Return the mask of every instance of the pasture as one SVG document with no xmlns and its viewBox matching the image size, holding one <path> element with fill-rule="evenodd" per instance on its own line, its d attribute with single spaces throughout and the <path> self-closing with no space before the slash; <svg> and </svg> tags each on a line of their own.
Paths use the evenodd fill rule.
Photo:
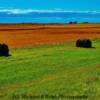
<svg viewBox="0 0 100 100">
<path fill-rule="evenodd" d="M 96 48 L 87 48 L 89 49 L 83 48 L 76 48 L 75 46 L 75 42 L 68 42 L 64 44 L 54 45 L 48 45 L 31 47 L 25 48 L 27 47 L 21 48 L 10 48 L 10 54 L 13 56 L 5 57 L 0 57 L 0 99 L 3 100 L 100 100 L 100 49 L 100 39 L 94 39 L 93 42 L 93 46 Z M 87 96 L 85 97 L 74 97 L 72 96 Z"/>
</svg>

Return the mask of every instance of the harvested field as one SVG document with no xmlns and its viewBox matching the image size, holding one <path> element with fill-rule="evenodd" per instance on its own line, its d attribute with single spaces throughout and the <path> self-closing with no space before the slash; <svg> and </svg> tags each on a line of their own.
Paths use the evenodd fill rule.
<svg viewBox="0 0 100 100">
<path fill-rule="evenodd" d="M 65 43 L 70 41 L 74 41 L 78 39 L 79 38 L 87 38 L 91 39 L 100 38 L 100 24 L 75 24 L 71 25 L 65 24 L 1 24 L 0 27 L 0 43 L 4 43 L 8 44 L 8 46 L 12 48 L 25 47 L 37 45 L 54 44 L 60 44 Z"/>
</svg>

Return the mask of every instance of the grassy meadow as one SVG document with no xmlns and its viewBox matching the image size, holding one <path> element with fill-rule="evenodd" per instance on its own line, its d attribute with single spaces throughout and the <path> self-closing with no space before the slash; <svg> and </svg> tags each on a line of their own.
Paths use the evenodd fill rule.
<svg viewBox="0 0 100 100">
<path fill-rule="evenodd" d="M 89 49 L 83 48 L 76 48 L 74 42 L 70 42 L 65 44 L 57 45 L 53 45 L 41 46 L 26 48 L 20 48 L 10 49 L 10 54 L 13 56 L 5 57 L 0 57 L 0 100 L 100 100 L 100 49 L 100 39 L 98 39 L 93 41 L 93 46 L 96 48 L 87 48 Z M 87 98 L 83 98 L 73 97 L 76 96 L 87 96 Z M 45 97 L 40 97 L 41 95 L 45 95 Z M 57 96 L 58 98 L 55 97 Z"/>
</svg>

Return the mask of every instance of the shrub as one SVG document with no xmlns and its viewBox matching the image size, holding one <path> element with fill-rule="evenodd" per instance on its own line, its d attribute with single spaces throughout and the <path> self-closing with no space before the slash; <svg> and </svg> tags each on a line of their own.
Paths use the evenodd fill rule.
<svg viewBox="0 0 100 100">
<path fill-rule="evenodd" d="M 9 49 L 7 45 L 5 44 L 0 44 L 0 56 L 9 56 Z"/>
</svg>

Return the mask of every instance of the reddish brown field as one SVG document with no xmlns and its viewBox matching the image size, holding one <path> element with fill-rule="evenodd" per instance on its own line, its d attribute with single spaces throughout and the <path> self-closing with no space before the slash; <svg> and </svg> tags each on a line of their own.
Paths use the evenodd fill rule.
<svg viewBox="0 0 100 100">
<path fill-rule="evenodd" d="M 4 43 L 8 44 L 8 46 L 12 48 L 21 47 L 25 47 L 37 45 L 54 44 L 56 44 L 65 43 L 69 41 L 74 41 L 80 38 L 87 38 L 91 39 L 100 38 L 100 24 L 83 24 L 69 25 L 65 24 L 67 25 L 59 24 L 46 24 L 48 25 L 40 24 L 1 24 L 0 27 L 0 43 Z"/>
</svg>

